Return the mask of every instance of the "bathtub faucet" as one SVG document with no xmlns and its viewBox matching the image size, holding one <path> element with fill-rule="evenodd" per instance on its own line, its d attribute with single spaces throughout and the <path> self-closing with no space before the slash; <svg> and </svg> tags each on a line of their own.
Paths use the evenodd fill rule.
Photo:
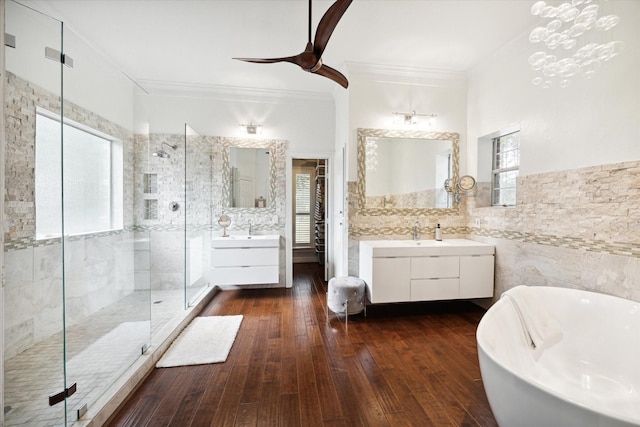
<svg viewBox="0 0 640 427">
<path fill-rule="evenodd" d="M 413 227 L 413 240 L 419 240 L 421 237 L 419 229 L 420 225 L 419 221 L 417 219 Z"/>
</svg>

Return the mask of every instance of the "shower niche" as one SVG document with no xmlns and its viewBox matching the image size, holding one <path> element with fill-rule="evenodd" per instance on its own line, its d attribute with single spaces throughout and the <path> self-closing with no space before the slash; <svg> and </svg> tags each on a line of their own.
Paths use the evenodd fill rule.
<svg viewBox="0 0 640 427">
<path fill-rule="evenodd" d="M 143 173 L 144 190 L 143 191 L 145 196 L 144 205 L 144 220 L 158 220 L 158 202 L 157 198 L 158 188 L 158 179 L 157 174 L 153 173 Z"/>
</svg>

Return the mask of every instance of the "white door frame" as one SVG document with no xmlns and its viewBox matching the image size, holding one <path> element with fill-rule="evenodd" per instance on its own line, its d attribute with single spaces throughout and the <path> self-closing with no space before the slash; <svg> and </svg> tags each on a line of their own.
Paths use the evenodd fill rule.
<svg viewBox="0 0 640 427">
<path fill-rule="evenodd" d="M 325 175 L 327 179 L 327 185 L 325 185 L 325 231 L 329 245 L 325 245 L 325 280 L 332 276 L 333 272 L 333 266 L 334 252 L 331 243 L 333 240 L 333 219 L 331 216 L 333 205 L 333 191 L 332 186 L 333 180 L 332 171 L 334 155 L 326 152 L 320 153 L 288 153 L 286 163 L 286 186 L 285 245 L 285 286 L 291 289 L 293 282 L 293 238 L 292 234 L 293 218 L 292 214 L 293 204 L 293 186 L 292 182 L 293 178 L 293 159 L 318 159 L 325 160 Z"/>
</svg>

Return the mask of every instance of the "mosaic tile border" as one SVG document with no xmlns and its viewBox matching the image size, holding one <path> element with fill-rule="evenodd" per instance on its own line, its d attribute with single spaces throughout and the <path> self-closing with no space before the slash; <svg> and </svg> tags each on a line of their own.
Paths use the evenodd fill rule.
<svg viewBox="0 0 640 427">
<path fill-rule="evenodd" d="M 640 258 L 640 244 L 627 242 L 611 242 L 600 240 L 589 240 L 580 238 L 565 236 L 555 236 L 513 231 L 468 227 L 467 235 L 471 235 L 494 238 L 504 239 L 555 247 L 579 250 Z"/>
<path fill-rule="evenodd" d="M 9 252 L 34 247 L 41 247 L 55 245 L 61 243 L 61 237 L 42 239 L 36 239 L 32 237 L 23 237 L 18 239 L 6 240 L 4 243 L 4 252 Z M 134 232 L 134 227 L 125 227 L 124 229 L 107 231 L 103 232 L 68 236 L 64 239 L 71 242 L 104 237 L 119 235 Z"/>
<path fill-rule="evenodd" d="M 609 242 L 601 240 L 590 240 L 567 236 L 555 236 L 505 230 L 487 229 L 463 226 L 464 227 L 447 227 L 443 228 L 444 237 L 457 235 L 466 236 L 475 236 L 495 238 L 569 249 L 640 258 L 640 243 L 620 242 Z M 395 236 L 412 236 L 412 227 L 383 227 L 379 228 L 357 227 L 349 227 L 349 237 L 378 236 L 388 237 Z M 422 227 L 420 230 L 423 235 L 432 235 L 435 231 L 434 227 Z"/>
<path fill-rule="evenodd" d="M 413 227 L 409 226 L 397 227 L 349 227 L 349 237 L 376 236 L 382 236 L 386 237 L 395 236 L 407 236 L 407 239 L 411 239 L 413 231 Z M 468 227 L 463 226 L 461 227 L 447 227 L 443 228 L 443 233 L 448 236 L 457 235 L 464 235 L 468 234 Z M 419 230 L 422 236 L 433 236 L 435 233 L 435 227 L 420 227 Z"/>
<path fill-rule="evenodd" d="M 365 163 L 366 143 L 366 137 L 383 137 L 416 138 L 446 140 L 451 140 L 453 147 L 453 162 L 452 166 L 453 174 L 453 182 L 457 182 L 459 174 L 459 133 L 451 132 L 434 132 L 380 129 L 364 128 L 357 128 L 357 215 L 368 216 L 377 216 L 400 215 L 406 216 L 427 215 L 451 215 L 458 214 L 458 203 L 453 202 L 453 208 L 366 208 L 366 202 L 365 192 L 366 184 L 366 167 Z"/>
<path fill-rule="evenodd" d="M 97 233 L 70 236 L 65 239 L 70 242 L 93 239 L 130 233 L 149 232 L 178 232 L 185 231 L 184 226 L 173 224 L 166 224 L 162 225 L 138 225 L 126 227 L 121 230 L 115 230 Z M 4 242 L 4 252 L 8 252 L 35 247 L 41 247 L 55 245 L 62 243 L 60 237 L 44 239 L 35 239 L 31 237 L 25 237 L 16 239 L 10 240 Z M 221 231 L 222 227 L 211 224 L 202 224 L 200 225 L 187 225 L 186 232 L 204 231 L 211 232 Z M 277 224 L 273 225 L 255 224 L 252 223 L 252 228 L 254 232 L 263 233 L 267 232 L 276 234 L 280 234 L 280 229 Z M 230 227 L 228 230 L 233 231 Z"/>
<path fill-rule="evenodd" d="M 365 209 L 359 209 L 356 211 L 356 215 L 363 216 L 395 216 L 393 215 L 414 217 L 417 216 L 451 216 L 460 215 L 458 208 L 367 208 Z"/>
</svg>

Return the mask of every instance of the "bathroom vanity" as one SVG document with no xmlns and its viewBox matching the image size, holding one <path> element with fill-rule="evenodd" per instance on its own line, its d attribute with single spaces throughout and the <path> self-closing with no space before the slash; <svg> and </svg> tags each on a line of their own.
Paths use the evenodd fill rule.
<svg viewBox="0 0 640 427">
<path fill-rule="evenodd" d="M 279 283 L 279 257 L 280 235 L 232 235 L 225 237 L 213 237 L 211 251 L 212 281 L 213 285 L 243 285 Z"/>
<path fill-rule="evenodd" d="M 382 303 L 478 298 L 492 297 L 494 286 L 494 246 L 466 239 L 449 239 L 444 241 L 426 240 L 377 240 L 361 241 L 359 249 L 359 276 L 366 282 L 368 299 L 372 303 Z"/>
</svg>

